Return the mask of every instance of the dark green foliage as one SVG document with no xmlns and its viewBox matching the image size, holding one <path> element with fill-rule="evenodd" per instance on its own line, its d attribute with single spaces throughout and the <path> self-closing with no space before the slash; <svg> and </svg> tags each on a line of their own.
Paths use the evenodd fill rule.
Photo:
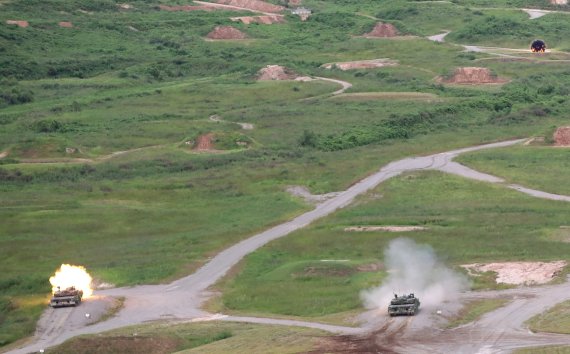
<svg viewBox="0 0 570 354">
<path fill-rule="evenodd" d="M 27 103 L 32 102 L 34 95 L 32 91 L 28 90 L 22 90 L 18 88 L 13 88 L 10 90 L 6 90 L 0 91 L 0 107 L 6 105 L 11 105 Z"/>
<path fill-rule="evenodd" d="M 308 130 L 304 130 L 302 135 L 299 139 L 299 145 L 309 147 L 316 147 L 318 139 L 317 135 L 312 131 Z"/>
<path fill-rule="evenodd" d="M 36 122 L 32 124 L 32 128 L 36 131 L 40 133 L 51 133 L 60 132 L 64 130 L 64 125 L 60 122 L 56 120 L 42 120 Z"/>
</svg>

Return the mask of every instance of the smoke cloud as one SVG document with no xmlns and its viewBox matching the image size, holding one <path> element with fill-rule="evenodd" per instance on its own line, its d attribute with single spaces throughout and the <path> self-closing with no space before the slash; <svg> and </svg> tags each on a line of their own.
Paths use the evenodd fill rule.
<svg viewBox="0 0 570 354">
<path fill-rule="evenodd" d="M 362 292 L 361 296 L 366 307 L 370 309 L 379 308 L 385 310 L 395 294 L 413 293 L 420 299 L 422 308 L 433 308 L 445 301 L 456 299 L 461 291 L 468 289 L 469 283 L 466 277 L 445 266 L 437 257 L 433 249 L 428 245 L 417 245 L 413 240 L 405 238 L 399 238 L 390 242 L 385 251 L 385 264 L 388 274 L 381 286 Z"/>
</svg>

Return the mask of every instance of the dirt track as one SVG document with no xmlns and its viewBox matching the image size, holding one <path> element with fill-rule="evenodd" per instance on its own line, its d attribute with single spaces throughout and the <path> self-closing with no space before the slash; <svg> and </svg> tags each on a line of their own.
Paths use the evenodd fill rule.
<svg viewBox="0 0 570 354">
<path fill-rule="evenodd" d="M 87 300 L 79 307 L 58 312 L 57 315 L 64 315 L 66 319 L 54 321 L 48 314 L 53 311 L 48 310 L 41 321 L 37 335 L 36 342 L 32 345 L 12 351 L 12 353 L 27 353 L 55 345 L 79 334 L 96 333 L 130 325 L 156 320 L 175 320 L 186 321 L 194 319 L 209 320 L 220 318 L 201 310 L 200 306 L 209 295 L 206 290 L 222 277 L 238 262 L 245 256 L 267 243 L 308 225 L 312 222 L 350 204 L 355 197 L 368 191 L 388 179 L 409 171 L 435 169 L 473 179 L 495 183 L 502 182 L 499 178 L 474 171 L 450 160 L 460 154 L 478 150 L 508 146 L 523 142 L 525 140 L 513 140 L 457 150 L 429 156 L 403 159 L 386 165 L 376 173 L 362 180 L 336 196 L 316 206 L 316 208 L 287 222 L 244 240 L 218 254 L 195 273 L 166 285 L 149 285 L 96 291 L 95 295 L 102 298 L 122 296 L 126 298 L 124 309 L 110 320 L 85 327 L 85 311 L 102 300 Z M 519 301 L 513 305 L 524 307 L 524 312 L 516 312 L 517 318 L 523 319 L 540 312 L 545 308 L 544 304 L 550 305 L 570 297 L 570 282 L 553 288 L 532 288 L 538 300 L 523 306 Z M 422 315 L 416 317 L 406 331 L 426 330 L 433 331 L 433 325 Z M 306 324 L 296 321 L 288 323 L 281 320 L 261 319 L 265 323 L 296 325 L 304 325 L 332 332 L 332 326 L 312 323 Z M 476 343 L 486 343 L 492 346 L 498 343 L 495 337 L 481 332 Z M 373 316 L 374 321 L 368 323 L 363 331 L 381 327 L 384 316 Z M 345 328 L 334 325 L 334 332 L 355 333 L 354 328 Z M 564 196 L 545 195 L 550 199 L 561 199 L 570 201 L 570 197 Z M 490 318 L 497 320 L 504 317 L 509 318 L 509 313 L 503 313 Z M 452 345 L 448 341 L 436 345 Z M 570 344 L 570 337 L 562 339 Z M 417 343 L 419 349 L 426 344 Z M 245 321 L 255 321 L 252 319 L 239 319 Z M 551 300 L 543 302 L 543 297 Z M 499 332 L 493 331 L 493 335 Z"/>
</svg>

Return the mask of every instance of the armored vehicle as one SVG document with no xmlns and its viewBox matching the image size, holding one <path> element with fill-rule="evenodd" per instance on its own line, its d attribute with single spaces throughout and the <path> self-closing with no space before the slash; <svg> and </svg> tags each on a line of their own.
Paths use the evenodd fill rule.
<svg viewBox="0 0 570 354">
<path fill-rule="evenodd" d="M 78 290 L 74 287 L 69 287 L 63 290 L 58 287 L 58 289 L 53 295 L 50 301 L 50 306 L 55 308 L 56 307 L 76 306 L 76 305 L 80 304 L 83 294 L 83 290 Z"/>
<path fill-rule="evenodd" d="M 404 295 L 399 296 L 395 294 L 393 299 L 388 307 L 388 312 L 390 316 L 403 315 L 415 315 L 419 308 L 420 304 L 419 298 L 414 297 L 416 296 L 412 293 L 408 295 Z"/>
</svg>

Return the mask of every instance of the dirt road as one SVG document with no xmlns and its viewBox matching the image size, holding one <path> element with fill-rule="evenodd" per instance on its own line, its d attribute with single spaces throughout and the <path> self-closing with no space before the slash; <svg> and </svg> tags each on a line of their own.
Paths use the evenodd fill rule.
<svg viewBox="0 0 570 354">
<path fill-rule="evenodd" d="M 524 322 L 531 317 L 544 311 L 553 305 L 570 298 L 570 282 L 566 280 L 563 284 L 537 287 L 525 287 L 500 291 L 470 292 L 463 294 L 462 300 L 501 298 L 509 300 L 507 305 L 496 310 L 488 313 L 478 320 L 463 326 L 451 329 L 434 329 L 433 324 L 438 322 L 438 315 L 433 311 L 422 312 L 417 316 L 409 321 L 404 331 L 400 331 L 391 339 L 377 333 L 373 339 L 381 346 L 390 340 L 391 348 L 398 353 L 506 353 L 518 348 L 552 345 L 570 345 L 570 336 L 545 333 L 533 333 L 524 327 Z M 397 326 L 386 319 L 390 327 Z"/>
<path fill-rule="evenodd" d="M 12 351 L 12 353 L 29 353 L 58 344 L 76 335 L 101 332 L 121 327 L 157 320 L 173 320 L 186 321 L 194 319 L 211 320 L 220 317 L 200 310 L 201 303 L 209 297 L 207 289 L 222 277 L 244 257 L 267 243 L 308 225 L 312 222 L 350 204 L 355 197 L 368 191 L 388 179 L 408 171 L 434 169 L 477 180 L 495 183 L 502 182 L 500 178 L 477 172 L 450 160 L 462 153 L 479 150 L 509 146 L 523 142 L 525 139 L 520 139 L 466 148 L 423 157 L 407 158 L 388 164 L 375 173 L 318 205 L 312 210 L 284 223 L 244 240 L 220 253 L 193 274 L 166 285 L 149 285 L 102 290 L 94 292 L 99 299 L 87 300 L 79 307 L 58 312 L 64 319 L 50 322 L 49 310 L 40 322 L 49 324 L 39 327 L 34 344 Z M 110 297 L 125 297 L 124 307 L 114 318 L 89 326 L 79 319 L 84 317 L 88 307 Z M 271 319 L 258 319 L 264 323 L 308 326 L 334 332 L 355 333 L 353 328 Z M 409 327 L 415 330 L 425 328 L 433 330 L 432 326 L 423 324 L 422 316 L 418 316 Z M 570 285 L 564 283 L 566 293 L 560 290 L 559 302 L 570 296 Z M 495 345 L 494 337 L 482 336 L 480 341 Z M 366 328 L 370 329 L 376 327 L 377 315 Z M 232 318 L 236 320 L 255 321 L 252 319 Z M 551 299 L 548 292 L 542 295 Z M 549 301 L 545 304 L 552 304 L 556 302 Z"/>
</svg>

